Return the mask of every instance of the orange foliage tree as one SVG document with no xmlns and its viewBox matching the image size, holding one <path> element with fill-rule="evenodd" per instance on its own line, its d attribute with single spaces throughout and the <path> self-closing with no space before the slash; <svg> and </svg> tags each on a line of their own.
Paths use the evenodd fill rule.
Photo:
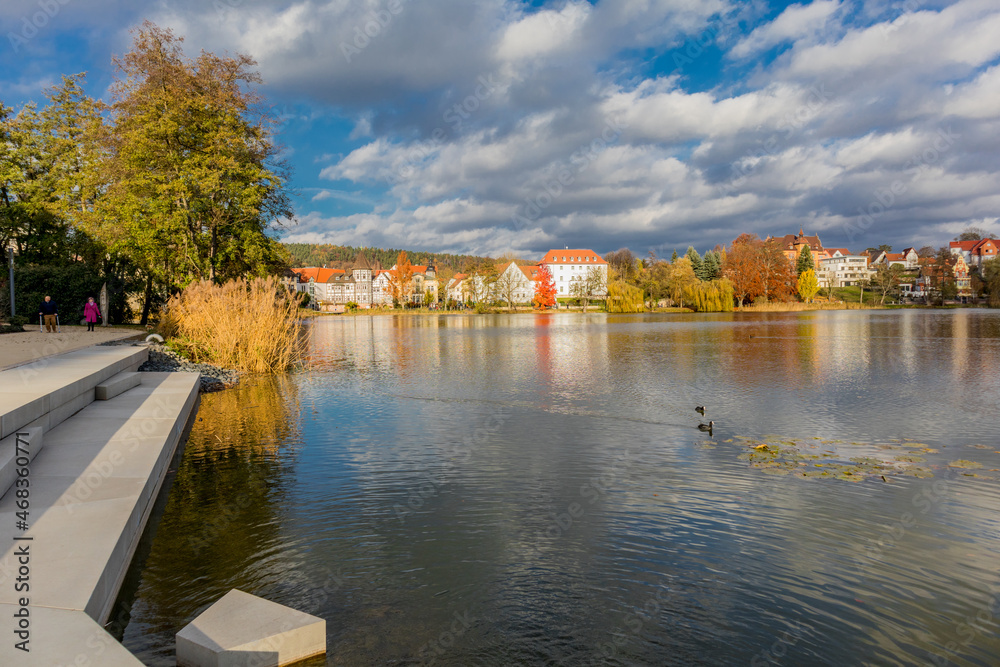
<svg viewBox="0 0 1000 667">
<path fill-rule="evenodd" d="M 553 276 L 545 264 L 540 264 L 536 274 L 535 291 L 533 302 L 536 308 L 550 308 L 554 306 L 556 302 L 556 287 Z"/>
<path fill-rule="evenodd" d="M 723 267 L 723 274 L 733 285 L 734 295 L 741 306 L 764 293 L 764 279 L 758 262 L 762 241 L 754 234 L 748 234 L 744 233 L 735 239 L 727 251 Z"/>
<path fill-rule="evenodd" d="M 413 288 L 413 271 L 412 266 L 405 251 L 401 251 L 398 256 L 395 267 L 388 272 L 388 276 L 389 288 L 394 304 L 402 303 L 406 303 L 410 301 Z"/>
<path fill-rule="evenodd" d="M 796 290 L 792 266 L 777 243 L 763 241 L 754 234 L 744 233 L 734 240 L 726 253 L 723 265 L 723 273 L 733 284 L 734 294 L 740 305 L 763 297 L 769 300 L 788 300 Z"/>
</svg>

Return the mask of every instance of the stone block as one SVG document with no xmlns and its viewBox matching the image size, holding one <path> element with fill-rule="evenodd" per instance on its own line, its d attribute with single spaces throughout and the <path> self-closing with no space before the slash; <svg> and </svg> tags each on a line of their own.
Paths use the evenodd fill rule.
<svg viewBox="0 0 1000 667">
<path fill-rule="evenodd" d="M 137 386 L 141 383 L 141 374 L 137 372 L 122 372 L 95 386 L 95 396 L 97 400 L 108 400 L 117 396 Z"/>
<path fill-rule="evenodd" d="M 178 667 L 278 667 L 326 653 L 326 625 L 325 620 L 238 590 L 233 589 L 176 634 Z"/>
</svg>

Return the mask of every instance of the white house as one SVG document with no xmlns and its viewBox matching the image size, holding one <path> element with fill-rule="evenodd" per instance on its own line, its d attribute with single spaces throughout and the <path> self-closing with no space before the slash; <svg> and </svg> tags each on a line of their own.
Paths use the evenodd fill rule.
<svg viewBox="0 0 1000 667">
<path fill-rule="evenodd" d="M 902 266 L 904 270 L 909 270 L 916 269 L 919 264 L 919 257 L 914 248 L 910 247 L 900 253 L 882 252 L 872 261 L 872 265 L 882 264 Z"/>
<path fill-rule="evenodd" d="M 835 288 L 856 285 L 863 281 L 870 279 L 875 272 L 868 267 L 868 255 L 860 255 L 842 254 L 838 248 L 832 257 L 820 259 L 817 274 L 819 285 L 824 288 L 832 286 Z"/>
<path fill-rule="evenodd" d="M 540 262 L 548 267 L 553 277 L 556 287 L 558 297 L 570 297 L 574 295 L 572 288 L 574 283 L 582 284 L 592 272 L 599 279 L 599 287 L 593 291 L 593 296 L 604 297 L 607 293 L 607 284 L 608 266 L 607 262 L 591 249 L 567 249 L 560 250 L 555 249 L 548 251 Z"/>
</svg>

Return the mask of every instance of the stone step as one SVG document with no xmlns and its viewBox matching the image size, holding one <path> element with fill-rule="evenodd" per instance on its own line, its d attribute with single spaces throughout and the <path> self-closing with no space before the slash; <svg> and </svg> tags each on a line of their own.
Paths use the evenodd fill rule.
<svg viewBox="0 0 1000 667">
<path fill-rule="evenodd" d="M 27 532 L 18 528 L 17 500 L 10 491 L 0 499 L 0 604 L 17 605 L 19 597 L 13 581 L 19 567 L 16 549 L 24 544 L 13 537 L 31 538 L 31 607 L 48 607 L 80 611 L 99 623 L 106 621 L 175 452 L 196 409 L 200 376 L 195 373 L 145 373 L 141 385 L 111 400 L 94 402 L 44 435 L 45 445 L 30 466 L 30 503 Z M 59 625 L 32 624 L 32 637 L 40 644 L 65 642 Z M 17 653 L 10 652 L 11 641 L 0 642 L 0 664 L 16 664 Z"/>
<path fill-rule="evenodd" d="M 134 372 L 148 357 L 148 349 L 142 346 L 97 346 L 78 350 L 54 357 L 48 357 L 0 372 L 0 439 L 8 437 L 17 430 L 30 426 L 39 426 L 45 431 L 50 430 L 94 400 L 96 386 L 122 372 Z"/>
<path fill-rule="evenodd" d="M 238 666 L 281 667 L 326 653 L 326 623 L 323 619 L 233 588 L 176 634 L 177 667 L 233 667 Z"/>
<path fill-rule="evenodd" d="M 14 483 L 18 476 L 17 469 L 31 466 L 23 466 L 18 460 L 30 462 L 35 458 L 43 443 L 43 431 L 41 427 L 32 427 L 19 430 L 0 441 L 0 497 L 2 497 Z"/>
<path fill-rule="evenodd" d="M 141 373 L 137 372 L 123 372 L 95 386 L 95 396 L 96 400 L 108 400 L 117 396 L 137 386 L 141 383 Z"/>
</svg>

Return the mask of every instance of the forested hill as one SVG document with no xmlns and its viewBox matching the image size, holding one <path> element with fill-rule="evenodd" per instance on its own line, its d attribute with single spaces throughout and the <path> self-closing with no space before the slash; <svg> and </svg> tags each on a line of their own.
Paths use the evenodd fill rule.
<svg viewBox="0 0 1000 667">
<path fill-rule="evenodd" d="M 357 247 L 317 244 L 285 243 L 284 246 L 292 257 L 294 267 L 320 267 L 325 265 L 329 268 L 350 268 L 361 249 Z M 410 264 L 417 265 L 433 264 L 439 269 L 449 268 L 459 272 L 467 262 L 478 263 L 488 258 L 470 255 L 460 255 L 406 250 Z M 389 268 L 395 264 L 401 250 L 395 249 L 364 248 L 366 255 L 373 264 L 377 262 L 384 268 Z"/>
</svg>

